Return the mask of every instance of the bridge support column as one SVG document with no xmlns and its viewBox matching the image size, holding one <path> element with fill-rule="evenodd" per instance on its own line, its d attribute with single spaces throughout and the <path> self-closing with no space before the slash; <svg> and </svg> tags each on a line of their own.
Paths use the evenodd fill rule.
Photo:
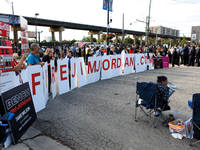
<svg viewBox="0 0 200 150">
<path fill-rule="evenodd" d="M 50 33 L 51 31 L 52 35 L 52 41 L 54 44 L 55 40 L 55 34 L 53 33 L 58 32 L 59 32 L 59 42 L 62 43 L 62 31 L 66 30 L 63 28 L 65 27 L 51 27 L 49 30 Z"/>
<path fill-rule="evenodd" d="M 119 35 L 115 34 L 116 40 L 116 45 L 118 42 L 118 36 Z"/>
<path fill-rule="evenodd" d="M 101 31 L 90 31 L 89 30 L 88 35 L 90 35 L 90 41 L 92 45 L 93 43 L 93 35 L 98 34 L 98 44 L 100 44 L 100 34 L 104 33 Z"/>
<path fill-rule="evenodd" d="M 144 36 L 140 36 L 140 45 L 142 45 L 142 37 Z"/>
<path fill-rule="evenodd" d="M 161 48 L 163 46 L 164 42 L 164 38 L 161 38 Z"/>
<path fill-rule="evenodd" d="M 134 41 L 134 45 L 136 45 L 136 40 L 137 36 L 133 35 Z"/>
<path fill-rule="evenodd" d="M 15 43 L 17 44 L 15 46 L 16 46 L 16 48 L 18 47 L 18 43 L 19 41 L 18 41 L 18 31 L 25 31 L 20 27 L 20 25 L 15 25 L 15 33 L 14 33 L 14 29 L 13 26 L 11 26 L 11 31 L 13 31 L 13 37 L 15 37 L 16 34 L 16 40 Z M 14 50 L 12 51 L 17 52 L 17 49 L 14 48 Z M 15 50 L 15 51 L 14 50 Z"/>
</svg>

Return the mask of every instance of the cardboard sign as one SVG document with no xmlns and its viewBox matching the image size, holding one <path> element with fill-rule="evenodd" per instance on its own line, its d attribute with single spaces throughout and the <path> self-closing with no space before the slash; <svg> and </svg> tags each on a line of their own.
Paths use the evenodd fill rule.
<svg viewBox="0 0 200 150">
<path fill-rule="evenodd" d="M 154 69 L 158 69 L 163 68 L 162 61 L 162 57 L 156 57 L 158 58 L 154 58 Z"/>
<path fill-rule="evenodd" d="M 27 55 L 29 52 L 29 48 L 28 35 L 26 32 L 21 32 L 21 45 L 22 55 Z"/>
<path fill-rule="evenodd" d="M 162 60 L 163 68 L 169 68 L 169 57 L 162 57 Z"/>
<path fill-rule="evenodd" d="M 44 91 L 43 86 L 42 69 L 43 68 L 39 65 L 34 65 L 36 66 L 28 66 L 27 69 L 29 84 L 31 91 L 33 99 L 34 107 L 35 107 L 35 111 L 38 112 L 43 109 L 45 108 L 46 104 L 46 103 L 43 92 Z"/>
<path fill-rule="evenodd" d="M 9 72 L 1 73 L 1 70 L 0 73 L 1 74 L 0 77 L 0 94 L 10 89 L 12 89 L 15 85 L 15 79 L 14 81 L 15 72 Z"/>
<path fill-rule="evenodd" d="M 54 60 L 52 60 L 50 61 L 51 75 L 51 79 L 52 93 L 52 98 L 54 99 L 56 95 L 56 86 L 55 73 L 55 69 Z"/>
<path fill-rule="evenodd" d="M 124 75 L 128 74 L 133 73 L 134 69 L 134 60 L 135 62 L 134 58 L 136 58 L 134 56 L 136 55 L 132 54 L 124 54 L 124 63 L 123 61 L 124 67 Z"/>
<path fill-rule="evenodd" d="M 99 80 L 101 67 L 101 57 L 89 57 L 88 59 L 88 63 L 87 82 L 88 84 L 93 83 Z"/>
<path fill-rule="evenodd" d="M 111 66 L 111 77 L 115 77 L 121 75 L 122 69 L 121 67 L 122 63 L 122 57 L 119 53 L 119 55 L 111 55 L 111 62 L 110 60 Z"/>
<path fill-rule="evenodd" d="M 84 57 L 81 57 L 77 58 L 78 73 L 79 81 L 79 86 L 81 87 L 87 84 L 86 77 L 85 68 L 85 64 L 83 58 Z"/>
<path fill-rule="evenodd" d="M 34 107 L 32 98 L 31 93 L 28 82 L 25 83 L 10 90 L 6 92 L 2 93 L 2 97 L 1 97 L 5 111 L 6 113 L 11 112 L 15 114 L 14 118 L 10 121 L 9 120 L 9 125 L 13 131 L 11 134 L 14 142 L 14 144 L 16 144 L 22 136 L 32 124 L 36 119 L 36 115 Z"/>
<path fill-rule="evenodd" d="M 61 59 L 57 60 L 58 74 L 58 81 L 59 91 L 59 95 L 60 95 L 69 91 L 69 76 L 68 63 L 68 59 L 59 60 Z"/>
<path fill-rule="evenodd" d="M 154 62 L 153 57 L 153 53 L 149 53 L 149 70 L 152 70 L 154 68 L 154 64 L 153 66 Z"/>
<path fill-rule="evenodd" d="M 111 78 L 111 69 L 110 56 L 103 56 L 102 59 L 102 69 L 101 76 L 102 74 L 101 78 L 102 80 Z"/>
<path fill-rule="evenodd" d="M 71 58 L 70 62 L 71 68 L 70 74 L 71 78 L 71 90 L 72 90 L 77 87 L 77 59 L 75 58 Z"/>
<path fill-rule="evenodd" d="M 4 22 L 0 21 L 0 36 L 6 37 L 10 37 L 10 25 Z"/>
<path fill-rule="evenodd" d="M 145 71 L 146 70 L 145 66 L 146 68 L 145 61 L 145 55 L 143 54 L 135 54 L 135 71 L 136 73 Z"/>
<path fill-rule="evenodd" d="M 43 67 L 43 72 L 44 86 L 44 96 L 46 104 L 48 100 L 48 85 L 49 87 L 48 83 L 49 85 L 48 78 L 48 70 L 47 61 Z"/>
<path fill-rule="evenodd" d="M 13 68 L 14 64 L 13 59 L 13 55 L 11 41 L 5 40 L 1 40 L 0 38 L 0 70 L 10 69 Z"/>
<path fill-rule="evenodd" d="M 20 26 L 22 29 L 23 30 L 28 30 L 28 25 L 26 24 L 28 24 L 26 19 L 24 17 L 20 16 Z"/>
</svg>

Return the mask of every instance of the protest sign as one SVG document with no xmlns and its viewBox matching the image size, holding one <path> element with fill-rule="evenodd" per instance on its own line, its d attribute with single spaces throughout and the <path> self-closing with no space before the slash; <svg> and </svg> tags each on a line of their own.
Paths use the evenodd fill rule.
<svg viewBox="0 0 200 150">
<path fill-rule="evenodd" d="M 105 56 L 103 57 L 102 58 L 102 65 L 101 78 L 102 80 L 107 79 L 109 79 L 111 76 L 111 69 L 110 60 L 110 56 Z"/>
<path fill-rule="evenodd" d="M 163 61 L 162 65 L 163 63 L 163 68 L 169 68 L 169 57 L 162 57 L 162 63 Z"/>
<path fill-rule="evenodd" d="M 64 60 L 57 60 L 58 68 L 58 80 L 59 94 L 61 94 L 65 93 L 69 91 L 69 77 L 68 64 L 68 60 L 66 59 L 62 59 Z"/>
<path fill-rule="evenodd" d="M 2 102 L 6 113 L 11 112 L 15 114 L 15 116 L 10 122 L 9 120 L 9 125 L 11 128 L 13 132 L 11 134 L 15 145 L 17 143 L 22 136 L 32 124 L 36 119 L 36 115 L 34 107 L 32 98 L 31 93 L 28 82 L 27 82 L 23 84 L 3 93 L 2 92 L 2 97 L 0 97 L 1 101 Z"/>
<path fill-rule="evenodd" d="M 162 57 L 156 57 L 158 58 L 154 58 L 154 69 L 158 69 L 163 68 L 162 63 Z"/>
<path fill-rule="evenodd" d="M 43 72 L 44 86 L 44 94 L 46 104 L 48 100 L 48 85 L 49 87 L 48 83 L 49 85 L 48 78 L 48 69 L 47 62 L 46 62 L 43 67 Z"/>
<path fill-rule="evenodd" d="M 124 54 L 124 63 L 123 61 L 124 67 L 124 75 L 128 74 L 133 73 L 134 67 L 134 54 Z"/>
<path fill-rule="evenodd" d="M 28 55 L 29 49 L 28 35 L 26 32 L 21 32 L 21 47 L 22 55 Z"/>
<path fill-rule="evenodd" d="M 143 54 L 136 54 L 135 57 L 135 71 L 136 73 L 145 71 L 147 68 L 144 67 L 146 67 L 145 62 L 145 55 Z"/>
<path fill-rule="evenodd" d="M 110 62 L 111 66 L 111 77 L 115 77 L 121 75 L 122 69 L 121 70 L 122 60 L 122 56 L 120 55 L 112 55 L 111 58 Z"/>
<path fill-rule="evenodd" d="M 76 58 L 71 58 L 70 62 L 71 61 L 70 63 L 71 67 L 70 69 L 72 70 L 70 70 L 71 80 L 71 90 L 72 90 L 77 87 L 77 63 Z"/>
<path fill-rule="evenodd" d="M 14 64 L 13 59 L 13 55 L 11 41 L 5 40 L 1 40 L 0 38 L 0 70 L 10 69 L 13 68 Z"/>
<path fill-rule="evenodd" d="M 52 98 L 54 99 L 56 95 L 56 86 L 55 73 L 55 69 L 54 60 L 51 60 L 50 62 L 51 74 L 51 78 L 52 92 Z"/>
<path fill-rule="evenodd" d="M 79 86 L 81 87 L 87 84 L 86 77 L 85 68 L 85 64 L 83 58 L 84 57 L 81 57 L 77 58 L 78 73 L 79 82 Z"/>
<path fill-rule="evenodd" d="M 0 36 L 6 37 L 10 37 L 10 25 L 4 22 L 0 21 Z"/>
</svg>

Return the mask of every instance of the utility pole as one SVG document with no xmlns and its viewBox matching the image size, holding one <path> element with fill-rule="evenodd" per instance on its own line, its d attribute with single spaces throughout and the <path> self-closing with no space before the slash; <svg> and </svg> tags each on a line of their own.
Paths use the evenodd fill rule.
<svg viewBox="0 0 200 150">
<path fill-rule="evenodd" d="M 124 13 L 123 13 L 122 26 L 122 44 L 124 44 Z"/>
<path fill-rule="evenodd" d="M 147 33 L 146 40 L 147 40 L 146 43 L 148 47 L 148 43 L 149 31 L 150 17 L 151 4 L 151 0 L 150 0 L 149 9 L 149 14 L 147 18 Z"/>
<path fill-rule="evenodd" d="M 109 0 L 107 0 L 107 36 L 109 33 L 109 2 L 110 4 Z M 107 47 L 109 44 L 109 38 L 107 38 Z"/>
</svg>

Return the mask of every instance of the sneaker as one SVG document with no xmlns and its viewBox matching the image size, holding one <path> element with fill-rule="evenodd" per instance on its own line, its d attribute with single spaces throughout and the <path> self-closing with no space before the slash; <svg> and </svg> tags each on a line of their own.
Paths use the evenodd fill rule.
<svg viewBox="0 0 200 150">
<path fill-rule="evenodd" d="M 52 98 L 52 93 L 49 93 L 48 97 L 51 98 Z"/>
<path fill-rule="evenodd" d="M 160 115 L 161 111 L 160 110 L 156 110 L 154 115 L 157 117 Z"/>
</svg>

